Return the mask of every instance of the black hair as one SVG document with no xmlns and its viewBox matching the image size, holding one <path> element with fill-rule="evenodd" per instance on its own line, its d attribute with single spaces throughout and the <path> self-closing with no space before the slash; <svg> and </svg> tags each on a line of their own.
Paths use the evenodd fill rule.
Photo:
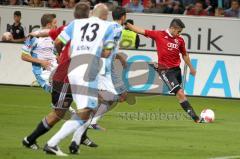
<svg viewBox="0 0 240 159">
<path fill-rule="evenodd" d="M 184 27 L 185 29 L 185 25 L 179 18 L 175 18 L 171 21 L 170 26 L 171 27 L 179 27 L 183 29 Z"/>
<path fill-rule="evenodd" d="M 119 6 L 115 8 L 112 12 L 112 16 L 113 20 L 119 20 L 124 16 L 126 15 L 126 9 L 122 7 L 119 7 Z"/>
<path fill-rule="evenodd" d="M 19 11 L 15 11 L 14 14 L 14 16 L 20 16 L 21 18 L 21 12 Z"/>
<path fill-rule="evenodd" d="M 126 23 L 130 23 L 130 24 L 134 25 L 134 21 L 132 19 L 128 19 L 127 18 Z"/>
</svg>

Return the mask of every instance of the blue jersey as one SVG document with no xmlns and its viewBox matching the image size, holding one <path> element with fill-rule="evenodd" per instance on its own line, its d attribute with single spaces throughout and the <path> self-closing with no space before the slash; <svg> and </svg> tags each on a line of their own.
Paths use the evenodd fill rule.
<svg viewBox="0 0 240 159">
<path fill-rule="evenodd" d="M 91 17 L 84 19 L 78 19 L 71 22 L 61 33 L 58 37 L 59 41 L 60 39 L 65 45 L 70 40 L 70 55 L 71 59 L 76 57 L 80 57 L 77 64 L 73 64 L 75 60 L 71 60 L 71 65 L 75 66 L 74 70 L 78 69 L 78 77 L 84 77 L 88 69 L 88 77 L 95 78 L 99 72 L 100 66 L 99 59 L 104 49 L 112 49 L 114 46 L 114 38 L 113 33 L 114 31 L 112 26 L 111 28 L 111 23 L 107 21 L 102 20 L 96 17 Z M 97 60 L 88 61 L 89 59 L 93 59 L 92 57 Z M 71 74 L 74 74 L 76 72 L 71 71 Z M 81 65 L 86 63 L 89 65 Z"/>
<path fill-rule="evenodd" d="M 50 61 L 53 67 L 52 70 L 57 66 L 56 56 L 54 50 L 55 50 L 54 47 L 52 39 L 49 37 L 41 38 L 37 38 L 33 37 L 35 38 L 28 38 L 25 42 L 22 48 L 22 54 L 27 54 L 35 58 L 39 58 L 38 59 Z M 32 70 L 38 83 L 45 91 L 50 92 L 51 88 L 50 84 L 49 83 L 49 77 L 51 73 L 51 71 L 45 70 L 40 64 L 36 63 L 32 63 Z"/>
<path fill-rule="evenodd" d="M 105 61 L 105 76 L 108 78 L 110 78 L 114 86 L 117 93 L 120 94 L 127 90 L 122 80 L 122 75 L 119 71 L 118 73 L 114 65 L 114 61 L 119 50 L 119 44 L 121 40 L 122 30 L 123 29 L 121 25 L 115 22 L 112 22 L 112 26 L 114 30 L 114 36 L 115 46 L 112 51 L 111 55 Z"/>
</svg>

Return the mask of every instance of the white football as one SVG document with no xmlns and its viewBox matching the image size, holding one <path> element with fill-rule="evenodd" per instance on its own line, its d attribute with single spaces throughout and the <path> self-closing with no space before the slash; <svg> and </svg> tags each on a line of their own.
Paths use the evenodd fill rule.
<svg viewBox="0 0 240 159">
<path fill-rule="evenodd" d="M 202 118 L 206 121 L 205 122 L 209 123 L 214 121 L 215 119 L 215 112 L 214 114 L 213 110 L 209 109 L 205 109 L 201 112 L 200 117 Z"/>
</svg>

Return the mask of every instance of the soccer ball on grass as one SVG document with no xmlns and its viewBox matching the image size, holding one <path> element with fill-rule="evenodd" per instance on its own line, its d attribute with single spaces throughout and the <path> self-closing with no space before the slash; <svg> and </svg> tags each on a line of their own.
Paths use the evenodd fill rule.
<svg viewBox="0 0 240 159">
<path fill-rule="evenodd" d="M 202 120 L 203 118 L 206 123 L 210 123 L 214 121 L 215 119 L 215 112 L 214 114 L 213 110 L 209 109 L 205 109 L 201 112 L 200 117 L 202 118 Z"/>
</svg>

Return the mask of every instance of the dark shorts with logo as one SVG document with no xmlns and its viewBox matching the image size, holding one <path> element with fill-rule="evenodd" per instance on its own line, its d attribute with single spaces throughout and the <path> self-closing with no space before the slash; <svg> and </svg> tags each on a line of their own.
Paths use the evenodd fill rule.
<svg viewBox="0 0 240 159">
<path fill-rule="evenodd" d="M 181 89 L 183 88 L 181 86 L 182 82 L 182 78 L 181 71 L 180 67 L 174 67 L 176 68 L 164 69 L 159 69 L 158 72 L 160 77 L 164 82 L 166 84 L 170 91 L 170 93 L 174 93 L 175 94 Z"/>
<path fill-rule="evenodd" d="M 52 99 L 52 105 L 54 109 L 68 109 L 70 106 L 73 100 L 71 92 L 70 85 L 69 83 L 65 83 L 61 82 L 53 81 L 52 86 L 52 95 L 51 93 Z"/>
</svg>

